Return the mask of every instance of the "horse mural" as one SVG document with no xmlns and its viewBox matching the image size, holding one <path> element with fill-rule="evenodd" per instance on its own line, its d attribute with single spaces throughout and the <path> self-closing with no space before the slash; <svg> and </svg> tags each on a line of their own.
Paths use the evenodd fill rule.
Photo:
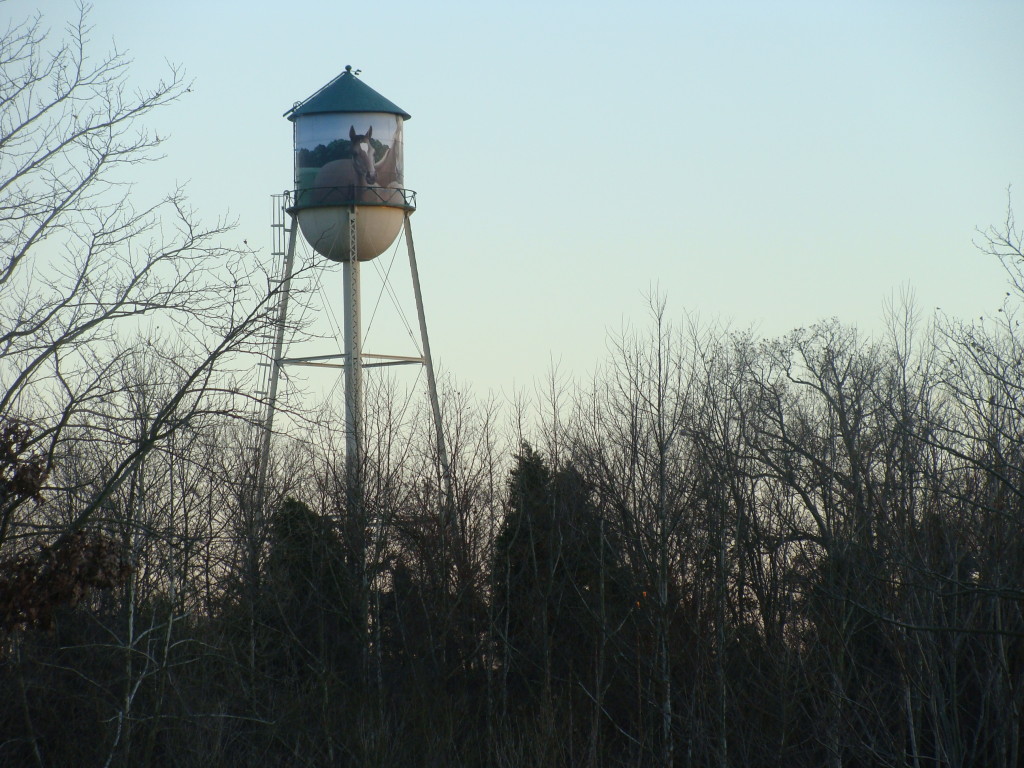
<svg viewBox="0 0 1024 768">
<path fill-rule="evenodd" d="M 353 167 L 359 182 L 358 186 L 376 186 L 377 178 L 376 163 L 374 159 L 374 150 L 370 142 L 372 135 L 372 125 L 368 128 L 366 133 L 361 135 L 356 134 L 354 126 L 350 126 L 349 134 Z M 390 152 L 390 148 L 386 149 L 385 157 Z"/>
<path fill-rule="evenodd" d="M 397 191 L 402 188 L 398 152 L 392 147 L 382 144 L 384 151 L 380 158 L 376 160 L 374 147 L 372 143 L 373 127 L 369 127 L 364 134 L 358 134 L 353 124 L 349 132 L 349 157 L 330 161 L 322 166 L 312 184 L 315 204 L 323 205 L 359 203 L 370 204 L 402 204 L 403 200 L 401 193 Z"/>
</svg>

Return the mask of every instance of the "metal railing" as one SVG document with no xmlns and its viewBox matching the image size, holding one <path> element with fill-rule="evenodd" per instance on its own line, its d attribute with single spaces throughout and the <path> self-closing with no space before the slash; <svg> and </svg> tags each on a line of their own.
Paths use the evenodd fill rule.
<svg viewBox="0 0 1024 768">
<path fill-rule="evenodd" d="M 302 188 L 294 191 L 294 204 L 288 212 L 309 208 L 359 205 L 360 206 L 382 206 L 398 208 L 412 212 L 416 209 L 416 193 L 412 190 L 400 188 L 372 186 L 342 185 L 344 186 Z"/>
</svg>

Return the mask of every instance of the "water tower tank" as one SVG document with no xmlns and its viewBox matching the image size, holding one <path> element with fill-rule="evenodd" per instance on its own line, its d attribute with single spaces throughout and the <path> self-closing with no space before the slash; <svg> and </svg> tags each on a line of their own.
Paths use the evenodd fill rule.
<svg viewBox="0 0 1024 768">
<path fill-rule="evenodd" d="M 347 261 L 350 256 L 346 225 L 351 211 L 357 210 L 357 254 L 359 262 L 372 259 L 388 248 L 401 230 L 406 212 L 415 209 L 414 194 L 404 188 L 402 123 L 411 116 L 362 82 L 348 66 L 344 72 L 305 101 L 298 103 L 284 115 L 294 124 L 294 168 L 295 192 L 293 212 L 297 215 L 302 235 L 317 252 L 335 261 Z"/>
</svg>

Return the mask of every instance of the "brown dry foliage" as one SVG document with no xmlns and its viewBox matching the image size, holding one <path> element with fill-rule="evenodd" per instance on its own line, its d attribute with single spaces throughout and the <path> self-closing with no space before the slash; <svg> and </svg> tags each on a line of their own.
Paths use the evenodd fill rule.
<svg viewBox="0 0 1024 768">
<path fill-rule="evenodd" d="M 5 420 L 0 426 L 0 503 L 13 499 L 31 498 L 41 502 L 41 489 L 48 473 L 44 457 L 36 453 L 30 451 L 31 430 L 21 422 L 13 420 Z"/>
<path fill-rule="evenodd" d="M 0 562 L 0 633 L 26 628 L 51 629 L 57 609 L 76 606 L 89 596 L 93 590 L 114 588 L 123 584 L 133 570 L 124 557 L 122 548 L 109 538 L 97 533 L 77 532 L 52 547 L 43 547 L 37 555 L 24 555 Z"/>
</svg>

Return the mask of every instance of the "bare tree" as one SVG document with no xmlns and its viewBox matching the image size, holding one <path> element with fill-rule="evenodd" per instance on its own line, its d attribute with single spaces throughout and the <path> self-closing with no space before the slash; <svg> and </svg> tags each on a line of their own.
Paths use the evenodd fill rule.
<svg viewBox="0 0 1024 768">
<path fill-rule="evenodd" d="M 89 440 L 93 413 L 118 397 L 116 375 L 136 347 L 171 338 L 153 349 L 178 373 L 174 385 L 161 392 L 144 435 L 118 456 L 101 490 L 70 519 L 61 534 L 80 528 L 148 451 L 203 412 L 231 410 L 250 366 L 240 362 L 239 354 L 251 350 L 273 291 L 252 252 L 222 246 L 230 227 L 223 220 L 204 226 L 178 189 L 152 205 L 140 204 L 130 180 L 143 164 L 156 159 L 163 139 L 144 126 L 153 111 L 180 98 L 189 86 L 180 70 L 171 66 L 166 78 L 147 90 L 135 90 L 129 79 L 130 61 L 117 51 L 98 58 L 92 53 L 86 6 L 59 40 L 52 40 L 39 17 L 8 28 L 0 38 L 0 297 L 0 420 L 24 424 L 32 434 L 26 446 L 52 465 L 68 435 Z M 0 545 L 19 529 L 17 514 L 30 497 L 10 494 L 0 502 Z"/>
<path fill-rule="evenodd" d="M 221 219 L 205 225 L 179 190 L 148 204 L 131 183 L 147 163 L 159 159 L 163 138 L 146 127 L 154 112 L 184 96 L 189 84 L 177 66 L 150 89 L 138 89 L 130 80 L 130 61 L 117 51 L 97 57 L 91 44 L 87 5 L 60 35 L 52 36 L 39 16 L 0 32 L 0 427 L 18 454 L 0 481 L 0 600 L 3 628 L 48 624 L 57 608 L 86 600 L 95 588 L 126 584 L 123 653 L 126 664 L 116 752 L 124 762 L 132 759 L 133 687 L 148 677 L 166 683 L 166 653 L 140 654 L 139 638 L 172 640 L 172 628 L 187 609 L 183 600 L 197 551 L 189 543 L 181 570 L 154 565 L 173 562 L 178 533 L 198 530 L 193 513 L 186 513 L 171 479 L 189 465 L 174 440 L 192 440 L 225 420 L 247 416 L 256 369 L 252 353 L 264 353 L 263 336 L 279 288 L 251 249 L 228 246 L 231 224 Z M 170 600 L 162 614 L 151 613 L 144 628 L 136 612 L 155 598 Z M 152 452 L 165 451 L 159 480 L 144 462 Z M 219 557 L 208 538 L 200 544 L 207 565 Z"/>
</svg>

